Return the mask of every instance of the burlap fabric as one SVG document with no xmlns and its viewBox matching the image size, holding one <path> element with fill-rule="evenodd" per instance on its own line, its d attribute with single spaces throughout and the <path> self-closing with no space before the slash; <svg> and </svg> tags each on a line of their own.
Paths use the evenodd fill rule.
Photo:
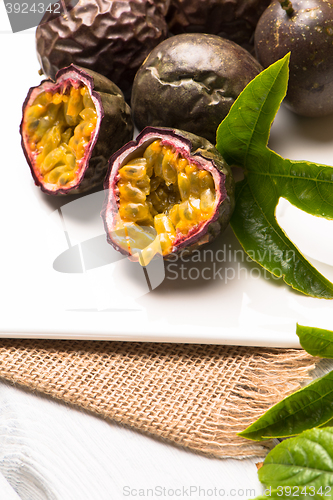
<svg viewBox="0 0 333 500">
<path fill-rule="evenodd" d="M 252 443 L 235 435 L 271 406 L 299 387 L 314 367 L 314 359 L 302 350 L 292 349 L 273 349 L 204 345 L 45 340 L 21 340 L 1 339 L 0 344 L 0 376 L 13 382 L 91 411 L 104 417 L 196 451 L 217 457 L 231 457 L 264 456 L 272 443 Z"/>
</svg>

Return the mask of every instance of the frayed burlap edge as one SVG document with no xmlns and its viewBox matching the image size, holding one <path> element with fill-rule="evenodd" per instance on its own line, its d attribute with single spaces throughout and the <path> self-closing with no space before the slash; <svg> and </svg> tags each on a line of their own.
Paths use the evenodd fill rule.
<svg viewBox="0 0 333 500">
<path fill-rule="evenodd" d="M 263 443 L 253 443 L 236 435 L 277 402 L 300 387 L 301 383 L 310 378 L 309 373 L 315 366 L 313 358 L 303 350 L 185 344 L 43 340 L 22 340 L 0 339 L 0 377 L 28 388 L 78 406 L 119 423 L 206 455 L 222 458 L 227 457 L 241 458 L 253 456 L 262 457 L 272 445 L 271 441 Z"/>
</svg>

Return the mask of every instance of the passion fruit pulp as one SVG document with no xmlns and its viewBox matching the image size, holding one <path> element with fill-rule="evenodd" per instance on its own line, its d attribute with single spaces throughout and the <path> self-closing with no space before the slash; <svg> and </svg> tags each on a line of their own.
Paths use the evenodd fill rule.
<svg viewBox="0 0 333 500">
<path fill-rule="evenodd" d="M 122 93 L 114 84 L 104 77 L 93 72 L 71 65 L 58 72 L 55 82 L 51 80 L 45 80 L 37 87 L 30 88 L 23 107 L 23 115 L 20 129 L 22 137 L 22 146 L 36 184 L 47 194 L 71 194 L 85 192 L 102 183 L 106 174 L 109 156 L 132 138 L 133 130 L 129 106 L 125 103 Z"/>
<path fill-rule="evenodd" d="M 213 240 L 228 225 L 234 206 L 234 182 L 230 168 L 212 144 L 205 139 L 183 131 L 173 129 L 146 127 L 136 140 L 129 143 L 112 156 L 107 177 L 104 184 L 106 196 L 102 214 L 108 241 L 117 250 L 146 266 L 158 253 L 167 259 L 172 255 L 183 250 L 191 251 Z"/>
</svg>

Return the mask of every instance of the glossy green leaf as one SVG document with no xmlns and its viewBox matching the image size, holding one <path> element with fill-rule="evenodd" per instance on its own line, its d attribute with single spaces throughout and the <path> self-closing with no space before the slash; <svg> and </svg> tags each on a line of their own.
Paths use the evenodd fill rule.
<svg viewBox="0 0 333 500">
<path fill-rule="evenodd" d="M 317 428 L 306 431 L 299 436 L 284 441 L 271 450 L 264 461 L 264 465 L 259 469 L 258 474 L 259 480 L 268 488 L 279 491 L 292 492 L 299 486 L 299 498 L 303 498 L 301 490 L 308 492 L 309 497 L 316 498 L 315 494 L 323 499 L 333 499 L 333 428 L 327 428 L 319 429 Z M 291 493 L 288 498 L 292 497 Z"/>
<path fill-rule="evenodd" d="M 300 343 L 304 350 L 314 356 L 318 356 L 324 358 L 333 358 L 333 331 L 311 327 L 299 325 L 297 326 L 296 332 L 299 338 Z"/>
<path fill-rule="evenodd" d="M 333 285 L 313 267 L 290 240 L 278 224 L 275 215 L 275 210 L 280 198 L 284 198 L 297 207 L 313 215 L 333 219 L 333 167 L 302 161 L 293 161 L 283 158 L 271 150 L 267 146 L 271 125 L 287 90 L 289 54 L 259 74 L 244 90 L 235 102 L 227 116 L 220 125 L 217 132 L 217 148 L 229 164 L 235 164 L 244 168 L 244 180 L 236 184 L 236 206 L 231 222 L 232 227 L 239 241 L 250 257 L 276 276 L 283 278 L 286 283 L 295 289 L 311 296 L 329 299 L 333 299 Z"/>
<path fill-rule="evenodd" d="M 271 438 L 277 438 L 294 436 L 299 434 L 306 430 L 323 425 L 333 418 L 333 371 L 326 375 L 312 382 L 303 388 L 295 392 L 278 403 L 268 410 L 265 414 L 238 435 L 248 439 L 259 441 Z"/>
</svg>

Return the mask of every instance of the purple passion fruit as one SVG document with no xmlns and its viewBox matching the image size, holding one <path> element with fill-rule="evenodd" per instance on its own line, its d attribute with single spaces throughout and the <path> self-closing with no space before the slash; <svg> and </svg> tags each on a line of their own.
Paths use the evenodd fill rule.
<svg viewBox="0 0 333 500">
<path fill-rule="evenodd" d="M 218 35 L 233 41 L 248 49 L 253 47 L 253 34 L 257 23 L 261 15 L 270 2 L 270 0 L 171 0 L 170 8 L 167 15 L 167 20 L 169 29 L 174 35 L 182 33 L 198 32 Z"/>
<path fill-rule="evenodd" d="M 104 185 L 107 193 L 102 214 L 108 241 L 115 249 L 144 265 L 148 264 L 156 254 L 161 254 L 165 259 L 185 249 L 190 251 L 213 240 L 228 224 L 234 208 L 234 181 L 229 167 L 214 146 L 205 139 L 186 132 L 164 128 L 147 127 L 136 139 L 123 147 L 111 157 L 109 170 Z"/>
<path fill-rule="evenodd" d="M 129 106 L 125 103 L 123 95 L 117 86 L 104 77 L 95 73 L 72 65 L 59 71 L 55 81 L 45 80 L 38 86 L 30 89 L 23 106 L 23 116 L 20 129 L 22 137 L 22 146 L 36 184 L 47 194 L 74 194 L 87 191 L 102 183 L 107 170 L 109 156 L 132 138 L 133 128 Z"/>
<path fill-rule="evenodd" d="M 151 50 L 167 36 L 167 25 L 164 17 L 169 5 L 169 0 L 84 0 L 73 6 L 70 11 L 61 7 L 62 15 L 46 14 L 36 31 L 36 42 L 38 58 L 45 76 L 53 78 L 58 70 L 72 63 L 95 71 L 107 77 L 122 89 L 126 97 L 130 97 L 130 90 L 136 71 Z M 66 0 L 64 4 L 71 7 L 71 0 Z"/>
<path fill-rule="evenodd" d="M 264 13 L 260 19 L 255 34 L 255 47 L 258 60 L 263 66 L 267 67 L 290 51 L 291 52 L 289 81 L 287 95 L 285 101 L 286 105 L 297 114 L 310 117 L 323 116 L 333 112 L 333 0 L 291 0 L 289 9 L 285 10 L 278 0 L 274 0 Z"/>
<path fill-rule="evenodd" d="M 163 126 L 181 129 L 203 137 L 215 144 L 217 127 L 229 111 L 231 106 L 243 89 L 262 69 L 258 62 L 246 50 L 232 42 L 215 35 L 199 34 L 183 34 L 169 38 L 154 48 L 137 72 L 133 85 L 131 101 L 134 122 L 140 131 L 147 126 Z"/>
</svg>

